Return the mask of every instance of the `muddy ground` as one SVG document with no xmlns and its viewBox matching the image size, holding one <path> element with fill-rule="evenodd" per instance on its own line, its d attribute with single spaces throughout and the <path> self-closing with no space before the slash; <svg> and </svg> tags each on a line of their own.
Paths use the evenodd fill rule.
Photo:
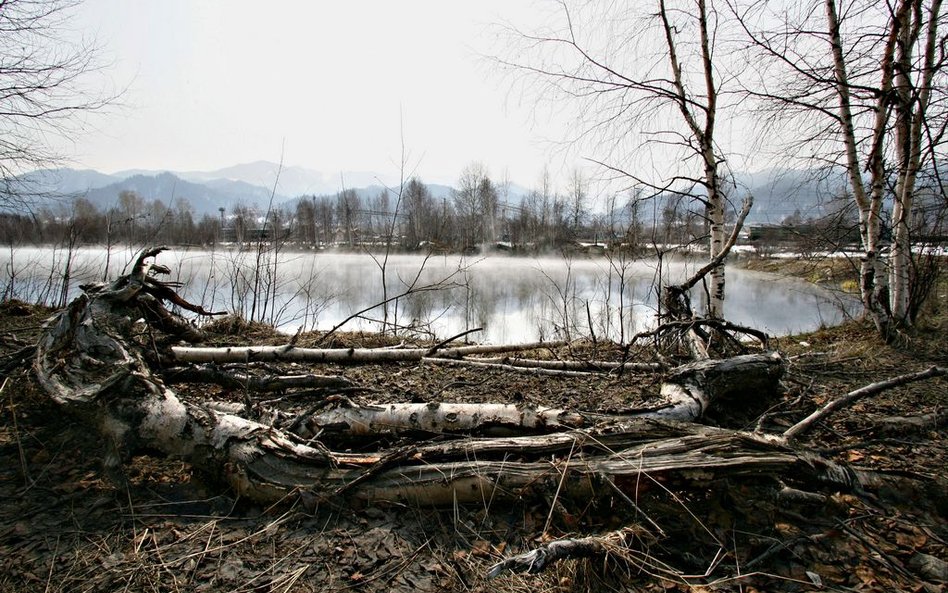
<svg viewBox="0 0 948 593">
<path fill-rule="evenodd" d="M 41 394 L 29 369 L 10 366 L 0 396 L 0 591 L 491 591 L 643 590 L 647 591 L 945 591 L 948 538 L 947 456 L 944 423 L 912 426 L 898 419 L 942 412 L 948 404 L 948 381 L 937 379 L 893 389 L 841 411 L 804 438 L 799 448 L 893 477 L 892 486 L 871 492 L 827 492 L 828 503 L 775 504 L 770 477 L 716 481 L 700 489 L 671 489 L 657 483 L 636 489 L 637 510 L 609 493 L 593 500 L 568 500 L 545 496 L 440 509 L 396 505 L 361 507 L 346 500 L 314 501 L 307 497 L 266 509 L 232 498 L 224 487 L 206 482 L 182 462 L 145 455 L 135 457 L 118 477 L 102 473 L 103 446 L 94 432 L 76 426 Z M 731 428 L 779 432 L 835 396 L 885 378 L 934 365 L 948 366 L 948 299 L 942 286 L 918 331 L 891 346 L 881 345 L 870 328 L 859 321 L 776 342 L 790 364 L 780 391 L 718 403 L 705 422 Z M 317 372 L 343 374 L 366 390 L 348 395 L 358 402 L 406 401 L 527 402 L 574 409 L 616 412 L 646 404 L 658 389 L 661 376 L 650 374 L 580 378 L 544 377 L 480 369 L 408 364 L 316 368 Z M 642 537 L 639 561 L 631 566 L 616 558 L 564 562 L 542 575 L 507 575 L 486 581 L 486 570 L 498 560 L 556 537 L 602 533 L 636 524 L 653 533 Z M 0 305 L 0 349 L 7 356 L 32 343 L 49 312 L 15 302 Z M 212 339 L 219 344 L 278 343 L 286 339 L 262 327 L 223 323 Z M 622 353 L 613 346 L 585 344 L 574 350 L 534 351 L 530 356 L 617 358 Z M 182 397 L 244 398 L 219 387 L 182 387 Z M 336 346 L 379 346 L 387 342 L 371 335 L 340 335 Z M 300 346 L 316 337 L 302 336 Z"/>
</svg>

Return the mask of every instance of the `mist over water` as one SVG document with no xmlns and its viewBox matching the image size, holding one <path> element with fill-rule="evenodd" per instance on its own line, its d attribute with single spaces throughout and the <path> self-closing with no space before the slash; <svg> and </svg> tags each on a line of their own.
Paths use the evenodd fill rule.
<svg viewBox="0 0 948 593">
<path fill-rule="evenodd" d="M 409 291 L 408 295 L 388 304 L 387 321 L 406 332 L 445 338 L 479 326 L 483 331 L 471 334 L 470 340 L 498 343 L 585 336 L 592 332 L 599 338 L 624 339 L 655 326 L 656 289 L 660 275 L 663 282 L 679 280 L 695 268 L 694 264 L 666 261 L 660 270 L 655 260 L 611 262 L 605 258 L 584 259 L 457 256 L 391 255 L 384 268 L 388 299 Z M 352 314 L 383 301 L 381 257 L 367 254 L 284 252 L 275 261 L 270 254 L 258 259 L 255 251 L 212 251 L 177 249 L 161 254 L 157 261 L 173 270 L 169 279 L 183 282 L 182 296 L 210 310 L 236 312 L 278 325 L 282 331 L 329 329 Z M 854 301 L 799 280 L 728 267 L 725 315 L 730 321 L 780 336 L 841 322 L 855 307 Z M 66 260 L 65 251 L 41 247 L 0 251 L 2 296 L 51 302 L 61 291 Z M 69 299 L 78 294 L 80 284 L 102 280 L 107 260 L 110 279 L 126 270 L 136 254 L 129 249 L 83 248 L 72 254 Z M 342 328 L 376 331 L 387 314 L 378 306 Z M 701 308 L 701 287 L 692 294 L 696 310 Z"/>
</svg>

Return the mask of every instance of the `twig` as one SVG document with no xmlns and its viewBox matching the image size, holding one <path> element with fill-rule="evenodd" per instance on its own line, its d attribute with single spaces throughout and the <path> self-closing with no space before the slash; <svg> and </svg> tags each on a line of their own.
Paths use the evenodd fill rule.
<svg viewBox="0 0 948 593">
<path fill-rule="evenodd" d="M 9 404 L 12 418 L 14 434 L 18 449 L 19 458 L 25 486 L 29 486 L 31 482 L 29 475 L 28 467 L 25 454 L 20 437 L 12 393 L 9 396 Z M 4 378 L 1 386 L 0 384 L 0 394 L 2 394 L 7 386 L 8 378 Z"/>
<path fill-rule="evenodd" d="M 878 555 L 880 563 L 884 564 L 902 575 L 913 579 L 918 578 L 914 574 L 906 570 L 896 558 L 882 550 L 870 541 L 863 535 L 842 521 L 838 521 L 837 525 L 846 532 L 860 541 L 860 543 L 870 551 Z"/>
<path fill-rule="evenodd" d="M 562 487 L 567 475 L 569 464 L 575 449 L 576 442 L 574 439 L 569 452 L 564 462 L 560 479 L 545 523 L 541 534 L 546 535 L 552 520 L 554 511 L 556 507 Z"/>
<path fill-rule="evenodd" d="M 436 351 L 450 343 L 456 340 L 466 336 L 472 333 L 483 331 L 483 328 L 479 327 L 477 328 L 469 329 L 454 336 L 442 341 L 435 345 L 428 351 L 427 356 L 432 356 Z"/>
</svg>

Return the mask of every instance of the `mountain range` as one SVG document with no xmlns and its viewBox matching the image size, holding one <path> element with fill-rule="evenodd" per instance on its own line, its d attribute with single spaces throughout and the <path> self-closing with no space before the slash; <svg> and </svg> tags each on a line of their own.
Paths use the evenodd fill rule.
<svg viewBox="0 0 948 593">
<path fill-rule="evenodd" d="M 300 167 L 287 167 L 264 160 L 211 171 L 162 171 L 133 169 L 107 174 L 92 170 L 64 168 L 39 170 L 28 173 L 16 179 L 22 192 L 35 197 L 33 201 L 42 206 L 81 196 L 100 209 L 107 209 L 115 204 L 121 191 L 134 191 L 147 201 L 160 200 L 169 204 L 178 199 L 187 199 L 197 215 L 211 214 L 216 216 L 219 208 L 230 209 L 237 204 L 265 209 L 272 198 L 274 206 L 288 205 L 292 208 L 301 195 L 332 195 L 344 188 L 353 188 L 362 198 L 376 195 L 392 182 L 373 172 L 354 171 L 331 175 Z M 429 190 L 438 198 L 451 196 L 452 187 L 428 183 Z"/>
<path fill-rule="evenodd" d="M 293 207 L 303 195 L 332 195 L 344 188 L 352 188 L 363 198 L 378 195 L 386 183 L 390 186 L 398 184 L 371 171 L 352 171 L 332 175 L 301 167 L 289 167 L 266 161 L 258 161 L 211 171 L 161 171 L 133 169 L 107 174 L 96 171 L 65 168 L 37 170 L 20 177 L 17 181 L 42 204 L 71 197 L 84 197 L 102 210 L 114 206 L 121 191 L 134 191 L 148 201 L 158 199 L 170 205 L 176 198 L 187 199 L 197 216 L 217 215 L 219 208 L 229 209 L 238 204 L 266 209 L 272 196 L 274 206 Z M 846 181 L 838 175 L 819 175 L 810 170 L 773 169 L 751 174 L 738 175 L 737 199 L 748 193 L 754 196 L 755 204 L 748 221 L 754 224 L 779 223 L 798 214 L 805 218 L 822 214 L 832 196 L 840 194 Z M 435 199 L 450 198 L 454 190 L 447 185 L 427 184 Z M 509 200 L 518 204 L 529 192 L 526 188 L 511 183 Z M 660 215 L 670 196 L 659 196 L 656 204 L 642 210 Z"/>
</svg>

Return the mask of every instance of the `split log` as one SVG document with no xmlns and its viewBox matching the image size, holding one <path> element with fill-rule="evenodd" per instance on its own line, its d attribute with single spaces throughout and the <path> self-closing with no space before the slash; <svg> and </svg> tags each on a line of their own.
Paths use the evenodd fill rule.
<svg viewBox="0 0 948 593">
<path fill-rule="evenodd" d="M 718 480 L 751 477 L 758 480 L 771 477 L 776 487 L 780 480 L 825 486 L 836 489 L 875 488 L 885 482 L 879 476 L 797 452 L 775 441 L 750 434 L 695 425 L 695 431 L 686 436 L 653 440 L 603 453 L 576 452 L 575 443 L 592 444 L 592 451 L 603 448 L 586 430 L 569 433 L 574 442 L 569 449 L 560 448 L 567 443 L 562 434 L 515 438 L 506 451 L 494 450 L 492 456 L 474 438 L 450 445 L 454 454 L 463 453 L 464 459 L 441 457 L 438 444 L 420 448 L 397 465 L 382 471 L 337 469 L 322 475 L 322 485 L 347 482 L 365 471 L 373 472 L 372 479 L 347 492 L 347 497 L 369 501 L 384 501 L 404 504 L 442 506 L 464 503 L 518 499 L 538 493 L 551 493 L 559 489 L 561 495 L 585 501 L 598 496 L 612 496 L 613 484 L 630 489 L 625 494 L 634 496 L 635 485 L 643 479 L 684 487 L 704 486 Z M 532 461 L 539 451 L 549 452 L 552 443 L 560 444 L 555 449 L 564 457 L 557 461 Z M 613 442 L 642 438 L 632 434 L 614 433 Z"/>
</svg>

